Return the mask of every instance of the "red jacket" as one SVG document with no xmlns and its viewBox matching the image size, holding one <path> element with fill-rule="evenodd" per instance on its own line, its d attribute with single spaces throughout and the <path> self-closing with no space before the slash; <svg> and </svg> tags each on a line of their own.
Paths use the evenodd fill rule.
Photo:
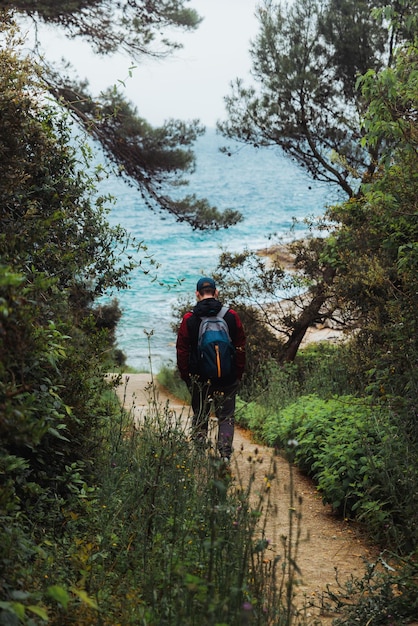
<svg viewBox="0 0 418 626">
<path fill-rule="evenodd" d="M 197 349 L 198 335 L 201 317 L 216 315 L 222 307 L 222 303 L 214 298 L 203 298 L 194 308 L 192 312 L 187 312 L 183 318 L 178 332 L 176 345 L 177 357 L 177 365 L 182 379 L 188 383 L 190 379 L 190 375 L 198 375 L 198 358 Z M 232 380 L 224 381 L 225 385 L 241 379 L 245 368 L 245 347 L 246 339 L 244 330 L 240 319 L 236 311 L 229 309 L 224 318 L 228 326 L 231 339 L 236 351 L 235 356 L 235 372 Z"/>
</svg>

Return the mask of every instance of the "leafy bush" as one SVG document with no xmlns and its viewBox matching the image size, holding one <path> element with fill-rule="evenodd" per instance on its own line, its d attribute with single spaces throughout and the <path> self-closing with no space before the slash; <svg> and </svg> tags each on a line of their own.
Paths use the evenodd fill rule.
<svg viewBox="0 0 418 626">
<path fill-rule="evenodd" d="M 107 288 L 123 286 L 133 262 L 123 260 L 126 238 L 123 229 L 110 227 L 106 220 L 105 199 L 96 197 L 93 181 L 84 171 L 85 163 L 79 163 L 70 126 L 55 107 L 49 107 L 37 80 L 35 69 L 15 55 L 13 37 L 0 51 L 0 250 L 0 531 L 1 607 L 14 606 L 13 613 L 23 620 L 24 612 L 20 602 L 23 598 L 33 614 L 43 617 L 37 593 L 43 582 L 36 568 L 45 559 L 47 578 L 57 541 L 62 541 L 66 522 L 64 511 L 73 498 L 82 498 L 92 477 L 93 459 L 100 443 L 97 439 L 98 426 L 105 417 L 102 403 L 104 358 L 113 347 L 113 331 L 118 318 L 117 306 L 107 310 L 106 321 L 92 305 Z"/>
<path fill-rule="evenodd" d="M 265 360 L 258 367 L 257 383 L 249 384 L 248 379 L 244 378 L 237 407 L 236 418 L 240 425 L 251 430 L 254 436 L 260 440 L 264 440 L 264 427 L 267 417 L 276 413 L 302 396 L 315 393 L 320 397 L 325 398 L 338 394 L 344 395 L 352 387 L 350 370 L 347 366 L 347 359 L 349 354 L 348 347 L 344 345 L 335 345 L 327 343 L 320 343 L 311 345 L 300 351 L 294 362 L 280 365 L 271 358 Z"/>
<path fill-rule="evenodd" d="M 315 395 L 302 397 L 265 421 L 264 436 L 271 446 L 284 447 L 289 440 L 298 441 L 294 454 L 295 462 L 314 479 L 323 495 L 323 500 L 340 513 L 347 516 L 353 515 L 366 522 L 367 527 L 376 540 L 397 549 L 407 550 L 417 544 L 417 514 L 414 503 L 418 490 L 418 474 L 415 461 L 416 448 L 401 429 L 393 414 L 368 400 L 347 396 L 342 396 L 324 400 Z"/>
<path fill-rule="evenodd" d="M 375 626 L 383 624 L 390 624 L 394 626 L 403 626 L 418 616 L 418 597 L 416 592 L 418 581 L 418 573 L 416 553 L 404 558 L 399 558 L 392 554 L 383 554 L 374 562 L 367 563 L 365 575 L 360 579 L 352 577 L 344 585 L 340 583 L 333 590 L 329 589 L 324 595 L 323 606 L 327 612 L 334 612 L 338 615 L 333 621 L 334 626 L 356 626 L 360 624 L 369 624 Z"/>
</svg>

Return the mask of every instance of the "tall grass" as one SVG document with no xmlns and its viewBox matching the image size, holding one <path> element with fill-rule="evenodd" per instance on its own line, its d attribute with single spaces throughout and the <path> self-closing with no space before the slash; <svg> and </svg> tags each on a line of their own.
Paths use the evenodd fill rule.
<svg viewBox="0 0 418 626">
<path fill-rule="evenodd" d="M 178 370 L 174 369 L 164 366 L 160 370 L 157 376 L 158 381 L 161 386 L 167 389 L 177 398 L 185 402 L 190 402 L 190 393 L 184 381 L 180 377 Z"/>
<path fill-rule="evenodd" d="M 71 592 L 63 604 L 59 593 L 55 593 L 50 623 L 58 626 L 99 624 L 103 626 L 154 625 L 285 625 L 305 623 L 293 605 L 296 544 L 298 540 L 300 515 L 295 507 L 289 520 L 290 529 L 278 555 L 265 535 L 265 515 L 272 512 L 269 487 L 254 494 L 254 470 L 250 465 L 249 480 L 245 483 L 234 468 L 231 475 L 212 452 L 203 452 L 193 447 L 181 415 L 175 415 L 168 405 L 161 406 L 151 384 L 149 404 L 139 417 L 135 406 L 128 411 L 122 409 L 111 419 L 104 421 L 100 435 L 101 447 L 96 466 L 96 487 L 67 513 L 67 556 L 69 568 L 54 566 L 54 577 L 60 589 L 68 589 L 69 577 L 78 591 L 77 597 Z M 274 466 L 268 469 L 269 484 L 278 479 Z"/>
</svg>

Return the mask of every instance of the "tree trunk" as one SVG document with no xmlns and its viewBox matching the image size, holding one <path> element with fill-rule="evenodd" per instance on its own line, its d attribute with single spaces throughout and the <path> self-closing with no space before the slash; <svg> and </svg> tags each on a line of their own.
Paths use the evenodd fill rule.
<svg viewBox="0 0 418 626">
<path fill-rule="evenodd" d="M 323 272 L 322 281 L 317 284 L 313 290 L 312 298 L 308 305 L 304 308 L 296 322 L 292 333 L 285 345 L 280 360 L 281 363 L 291 362 L 295 359 L 297 352 L 309 327 L 323 319 L 324 316 L 320 314 L 321 308 L 329 297 L 328 287 L 333 281 L 336 272 L 334 268 L 328 267 Z"/>
</svg>

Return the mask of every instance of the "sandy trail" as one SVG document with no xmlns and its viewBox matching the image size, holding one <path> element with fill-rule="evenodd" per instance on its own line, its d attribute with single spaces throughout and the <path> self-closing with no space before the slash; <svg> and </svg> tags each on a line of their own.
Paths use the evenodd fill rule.
<svg viewBox="0 0 418 626">
<path fill-rule="evenodd" d="M 365 540 L 356 525 L 335 517 L 328 506 L 324 506 L 321 498 L 311 480 L 304 476 L 294 466 L 290 469 L 289 464 L 281 455 L 274 455 L 273 449 L 254 443 L 249 434 L 236 426 L 234 441 L 234 451 L 231 463 L 233 477 L 245 487 L 250 479 L 251 474 L 256 474 L 252 491 L 256 499 L 260 493 L 266 498 L 267 474 L 271 473 L 272 461 L 276 466 L 276 479 L 271 481 L 270 496 L 273 506 L 269 508 L 265 526 L 265 537 L 269 539 L 271 554 L 283 554 L 282 536 L 287 536 L 289 531 L 289 508 L 292 504 L 290 486 L 292 473 L 294 501 L 301 500 L 301 539 L 298 550 L 297 563 L 301 573 L 296 591 L 295 603 L 299 608 L 305 603 L 305 597 L 318 604 L 321 594 L 328 586 L 336 591 L 337 586 L 335 574 L 337 568 L 339 581 L 343 581 L 352 575 L 360 578 L 364 570 L 363 556 L 371 560 L 377 553 Z M 126 408 L 132 410 L 135 419 L 139 418 L 153 402 L 167 408 L 186 421 L 189 417 L 190 407 L 168 394 L 149 374 L 125 374 L 117 391 L 118 395 Z M 320 620 L 322 624 L 331 624 L 331 617 L 321 614 Z M 307 612 L 313 616 L 320 613 L 313 607 Z"/>
</svg>

